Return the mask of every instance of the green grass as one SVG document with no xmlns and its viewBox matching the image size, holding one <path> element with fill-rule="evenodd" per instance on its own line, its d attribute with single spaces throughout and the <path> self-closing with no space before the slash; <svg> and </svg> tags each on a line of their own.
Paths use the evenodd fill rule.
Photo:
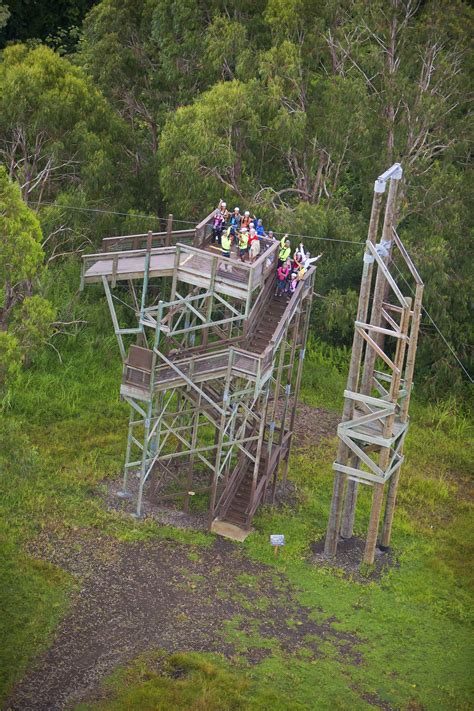
<svg viewBox="0 0 474 711">
<path fill-rule="evenodd" d="M 418 406 L 409 436 L 392 541 L 399 565 L 384 576 L 381 582 L 363 585 L 340 578 L 330 569 L 312 567 L 307 560 L 311 542 L 323 536 L 330 499 L 332 475 L 330 465 L 334 458 L 336 443 L 330 440 L 323 446 L 292 457 L 290 476 L 299 486 L 301 502 L 297 515 L 268 509 L 260 513 L 256 522 L 258 532 L 244 542 L 250 556 L 279 570 L 299 589 L 299 601 L 316 611 L 315 620 L 335 616 L 335 628 L 359 636 L 362 641 L 358 647 L 363 656 L 362 664 L 346 667 L 343 672 L 350 685 L 367 698 L 374 693 L 396 708 L 458 709 L 471 708 L 470 668 L 473 656 L 472 633 L 472 559 L 474 547 L 472 505 L 464 495 L 466 479 L 474 473 L 468 426 L 459 427 L 460 418 L 445 418 L 440 426 L 433 426 L 433 410 Z M 365 535 L 370 507 L 370 488 L 362 487 L 359 498 L 356 534 Z M 275 560 L 269 542 L 269 534 L 276 531 L 285 533 L 287 542 L 282 556 Z M 333 680 L 337 674 L 337 664 L 333 671 Z"/>
<path fill-rule="evenodd" d="M 345 348 L 335 349 L 310 338 L 309 337 L 305 351 L 305 364 L 300 397 L 303 402 L 314 407 L 323 407 L 327 409 L 341 411 L 343 404 L 343 392 L 345 388 L 350 355 L 350 351 Z"/>
<path fill-rule="evenodd" d="M 374 697 L 401 709 L 466 709 L 472 707 L 472 691 L 469 687 L 472 611 L 472 507 L 467 494 L 468 480 L 473 473 L 472 428 L 454 401 L 428 406 L 414 402 L 392 541 L 399 563 L 379 583 L 361 584 L 347 580 L 328 568 L 314 568 L 308 561 L 310 543 L 324 535 L 331 490 L 335 441 L 292 455 L 289 476 L 296 483 L 300 502 L 297 510 L 261 510 L 255 522 L 257 531 L 243 544 L 247 556 L 275 568 L 275 587 L 284 589 L 288 580 L 294 587 L 300 604 L 310 607 L 315 622 L 334 617 L 333 629 L 355 635 L 362 662 L 356 664 L 347 660 L 334 639 L 319 641 L 320 654 L 316 659 L 305 645 L 292 655 L 283 653 L 277 640 L 262 637 L 256 626 L 243 633 L 238 619 L 230 619 L 226 635 L 238 650 L 231 667 L 223 658 L 192 654 L 148 656 L 117 672 L 106 684 L 106 699 L 82 709 L 313 709 L 317 698 L 317 709 L 368 709 Z M 114 340 L 90 333 L 77 336 L 62 347 L 63 365 L 53 353 L 42 353 L 10 396 L 0 420 L 0 545 L 3 556 L 0 584 L 1 608 L 0 699 L 4 697 L 38 652 L 46 646 L 57 623 L 65 613 L 74 582 L 65 572 L 27 556 L 25 546 L 42 532 L 95 529 L 124 541 L 169 538 L 188 545 L 190 565 L 199 559 L 200 547 L 212 543 L 211 536 L 135 520 L 106 510 L 97 492 L 106 478 L 116 478 L 122 467 L 128 412 L 117 396 L 120 368 Z M 346 352 L 331 352 L 313 344 L 308 347 L 302 395 L 307 404 L 339 410 L 345 381 Z M 236 579 L 237 591 L 216 590 L 216 595 L 233 597 L 241 603 L 254 595 L 254 610 L 267 611 L 271 600 L 259 593 L 257 576 L 245 574 Z M 370 502 L 370 489 L 361 487 L 355 533 L 365 534 Z M 287 545 L 276 560 L 269 544 L 269 533 L 285 533 Z M 251 668 L 246 664 L 245 653 L 249 648 L 269 651 L 269 656 Z M 199 587 L 199 579 L 188 574 L 188 584 Z"/>
<path fill-rule="evenodd" d="M 122 469 L 128 418 L 127 409 L 118 397 L 121 368 L 115 342 L 82 334 L 63 345 L 61 365 L 53 351 L 41 353 L 34 366 L 25 373 L 0 414 L 0 618 L 0 700 L 8 694 L 13 684 L 37 653 L 43 649 L 58 621 L 65 612 L 72 581 L 58 570 L 25 555 L 25 545 L 42 532 L 93 529 L 125 541 L 170 539 L 191 546 L 190 550 L 212 544 L 212 537 L 205 534 L 158 525 L 151 521 L 137 522 L 132 517 L 107 510 L 97 494 L 104 480 L 117 477 Z"/>
<path fill-rule="evenodd" d="M 133 708 L 142 711 L 229 711 L 270 711 L 301 711 L 310 707 L 314 699 L 314 680 L 322 678 L 308 662 L 305 680 L 299 680 L 299 672 L 292 664 L 275 666 L 267 662 L 259 666 L 256 673 L 235 661 L 233 666 L 217 655 L 192 654 L 176 654 L 169 656 L 157 653 L 139 657 L 129 668 L 119 670 L 109 678 L 101 691 L 106 698 L 96 703 L 82 704 L 76 707 L 75 711 L 125 711 Z M 348 689 L 339 693 L 339 702 L 332 706 L 337 709 L 350 708 L 346 703 L 355 702 L 349 706 L 355 709 L 370 708 L 364 704 L 358 703 L 356 695 Z"/>
</svg>

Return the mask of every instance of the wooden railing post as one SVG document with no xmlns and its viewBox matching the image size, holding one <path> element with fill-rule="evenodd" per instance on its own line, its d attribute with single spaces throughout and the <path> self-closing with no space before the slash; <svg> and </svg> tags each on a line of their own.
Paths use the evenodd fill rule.
<svg viewBox="0 0 474 711">
<path fill-rule="evenodd" d="M 173 214 L 169 213 L 167 220 L 167 226 L 166 237 L 165 246 L 171 246 L 172 236 L 173 218 Z"/>
</svg>

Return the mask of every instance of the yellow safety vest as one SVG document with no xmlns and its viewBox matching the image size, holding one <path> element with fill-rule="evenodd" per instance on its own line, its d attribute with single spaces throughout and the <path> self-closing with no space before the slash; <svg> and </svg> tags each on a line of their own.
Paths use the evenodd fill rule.
<svg viewBox="0 0 474 711">
<path fill-rule="evenodd" d="M 221 237 L 221 241 L 222 251 L 225 252 L 230 252 L 231 246 L 231 238 L 228 232 L 227 232 Z"/>
<path fill-rule="evenodd" d="M 249 238 L 248 233 L 241 233 L 239 236 L 239 248 L 242 249 L 246 249 L 248 245 L 248 242 Z"/>
<path fill-rule="evenodd" d="M 291 247 L 283 247 L 279 252 L 279 258 L 283 263 L 287 260 L 290 255 L 291 251 Z"/>
</svg>

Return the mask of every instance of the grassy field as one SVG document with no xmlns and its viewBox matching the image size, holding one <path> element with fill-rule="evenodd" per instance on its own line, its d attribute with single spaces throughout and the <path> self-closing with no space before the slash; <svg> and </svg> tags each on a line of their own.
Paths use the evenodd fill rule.
<svg viewBox="0 0 474 711">
<path fill-rule="evenodd" d="M 469 669 L 472 665 L 472 503 L 469 486 L 473 471 L 472 428 L 453 402 L 429 406 L 415 400 L 392 542 L 398 563 L 377 582 L 354 582 L 327 567 L 316 567 L 309 561 L 310 545 L 324 534 L 332 482 L 331 464 L 336 449 L 334 440 L 293 453 L 289 474 L 298 491 L 298 510 L 262 510 L 255 521 L 256 532 L 243 544 L 247 557 L 273 568 L 277 588 L 282 574 L 315 621 L 331 619 L 332 629 L 355 636 L 358 659 L 350 661 L 334 635 L 318 641 L 318 655 L 311 654 L 309 644 L 289 655 L 276 639 L 243 631 L 238 619 L 229 619 L 226 635 L 237 651 L 232 658 L 186 652 L 170 655 L 161 650 L 143 656 L 105 681 L 100 700 L 79 706 L 83 709 L 347 709 L 384 708 L 419 709 L 472 709 Z M 139 523 L 106 510 L 96 492 L 104 479 L 117 476 L 121 469 L 128 416 L 117 395 L 120 370 L 115 343 L 98 332 L 94 338 L 81 334 L 62 348 L 62 365 L 54 353 L 43 353 L 6 401 L 0 423 L 0 544 L 1 548 L 0 591 L 1 598 L 0 699 L 5 698 L 38 653 L 46 647 L 79 582 L 60 569 L 31 557 L 27 549 L 42 532 L 96 530 L 124 541 L 167 538 L 189 546 L 191 557 L 213 542 L 209 535 L 179 531 L 147 522 Z M 332 355 L 312 345 L 306 365 L 302 399 L 310 405 L 338 409 L 344 384 L 342 370 L 347 354 Z M 355 533 L 365 535 L 369 507 L 369 489 L 362 488 Z M 282 556 L 274 560 L 267 537 L 274 532 L 285 532 L 287 543 Z M 269 604 L 259 593 L 259 580 L 249 576 L 246 582 L 257 610 Z M 246 649 L 259 647 L 270 652 L 254 665 L 247 664 Z"/>
</svg>

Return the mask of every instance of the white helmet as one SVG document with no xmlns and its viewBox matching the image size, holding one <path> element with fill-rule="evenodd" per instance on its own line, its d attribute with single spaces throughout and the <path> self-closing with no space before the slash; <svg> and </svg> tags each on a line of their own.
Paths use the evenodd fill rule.
<svg viewBox="0 0 474 711">
<path fill-rule="evenodd" d="M 222 202 L 221 205 L 222 207 L 226 207 L 226 202 Z"/>
<path fill-rule="evenodd" d="M 234 210 L 234 212 L 239 212 L 240 210 L 240 208 L 239 207 L 235 207 Z"/>
<path fill-rule="evenodd" d="M 246 216 L 250 216 L 250 212 L 249 211 L 245 211 L 244 215 Z"/>
</svg>

